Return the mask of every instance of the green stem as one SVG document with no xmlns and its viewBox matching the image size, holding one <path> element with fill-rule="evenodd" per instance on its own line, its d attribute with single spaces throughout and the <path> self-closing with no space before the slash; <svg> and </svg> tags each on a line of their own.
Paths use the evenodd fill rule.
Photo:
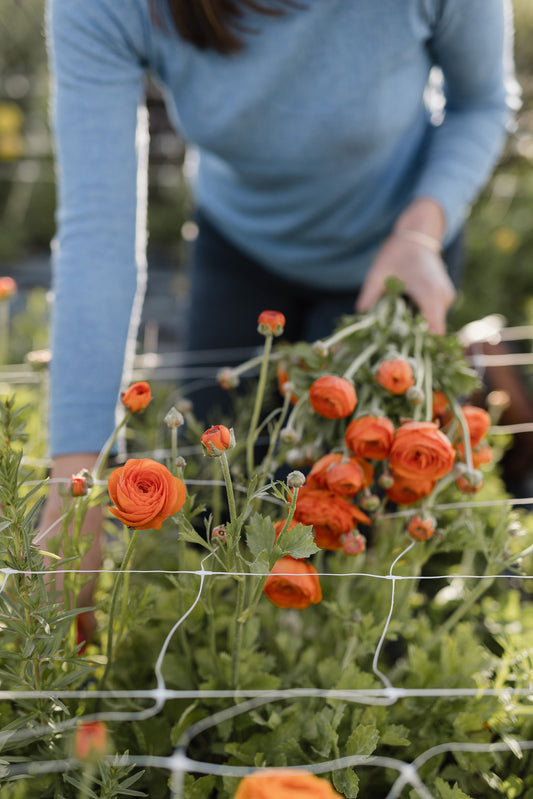
<svg viewBox="0 0 533 799">
<path fill-rule="evenodd" d="M 456 401 L 450 398 L 450 402 L 455 417 L 458 421 L 461 428 L 464 447 L 465 459 L 466 464 L 469 471 L 473 471 L 473 463 L 469 429 L 464 415 L 460 406 Z"/>
<path fill-rule="evenodd" d="M 283 425 L 289 409 L 291 400 L 289 392 L 285 397 L 281 412 L 269 439 L 269 446 L 263 464 L 260 476 L 259 477 L 260 481 L 268 473 L 275 448 L 277 444 L 280 432 Z"/>
<path fill-rule="evenodd" d="M 432 368 L 432 363 L 429 354 L 426 354 L 424 361 L 425 361 L 425 368 L 424 372 L 425 382 L 425 399 L 426 409 L 425 420 L 429 422 L 432 421 L 433 415 L 433 388 L 432 383 L 433 379 Z"/>
<path fill-rule="evenodd" d="M 118 573 L 116 575 L 111 597 L 107 635 L 106 660 L 106 664 L 104 672 L 100 682 L 99 689 L 103 690 L 111 666 L 113 650 L 113 632 L 115 608 L 118 595 L 118 591 L 121 577 L 125 571 L 132 554 L 138 534 L 138 530 L 134 530 Z"/>
<path fill-rule="evenodd" d="M 231 524 L 234 526 L 236 522 L 237 516 L 235 499 L 230 471 L 226 452 L 224 451 L 220 456 L 220 460 L 225 483 Z M 233 531 L 236 536 L 237 532 L 235 528 Z"/>
<path fill-rule="evenodd" d="M 273 336 L 268 334 L 265 338 L 264 348 L 262 357 L 260 374 L 256 392 L 254 406 L 246 444 L 246 455 L 248 476 L 251 477 L 254 469 L 254 447 L 257 435 L 256 431 L 259 419 L 265 388 L 270 354 L 272 346 Z"/>
<path fill-rule="evenodd" d="M 360 330 L 362 330 L 375 324 L 375 316 L 371 314 L 366 316 L 362 319 L 342 329 L 327 339 L 314 342 L 316 344 L 320 344 L 324 347 L 329 349 L 332 345 L 337 343 L 352 334 Z"/>
<path fill-rule="evenodd" d="M 354 360 L 342 376 L 347 380 L 351 380 L 357 371 L 374 353 L 378 348 L 378 343 L 372 343 L 365 348 Z"/>
<path fill-rule="evenodd" d="M 239 677 L 240 654 L 242 642 L 243 623 L 241 616 L 243 611 L 244 595 L 245 591 L 244 578 L 240 577 L 238 584 L 238 589 L 235 616 L 234 616 L 233 639 L 232 664 L 232 688 L 238 689 Z"/>
<path fill-rule="evenodd" d="M 9 301 L 5 299 L 0 301 L 0 366 L 7 364 L 9 349 Z"/>
<path fill-rule="evenodd" d="M 494 581 L 494 577 L 481 580 L 469 595 L 451 615 L 447 620 L 440 625 L 437 633 L 430 640 L 428 646 L 430 646 L 453 629 L 457 624 L 466 614 L 470 609 L 492 585 Z M 486 570 L 485 574 L 489 574 Z"/>
</svg>

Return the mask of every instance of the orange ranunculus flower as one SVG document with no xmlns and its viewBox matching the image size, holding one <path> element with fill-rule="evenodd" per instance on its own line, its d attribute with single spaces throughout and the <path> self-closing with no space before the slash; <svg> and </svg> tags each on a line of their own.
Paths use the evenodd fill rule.
<svg viewBox="0 0 533 799">
<path fill-rule="evenodd" d="M 151 390 L 149 384 L 143 381 L 139 381 L 131 385 L 126 391 L 121 394 L 121 400 L 124 406 L 132 412 L 138 412 L 146 408 L 152 399 Z"/>
<path fill-rule="evenodd" d="M 258 326 L 258 332 L 264 335 L 271 335 L 278 336 L 282 334 L 286 321 L 285 317 L 281 312 L 266 310 L 261 312 L 257 320 Z"/>
<path fill-rule="evenodd" d="M 369 475 L 368 468 L 363 469 L 361 459 L 354 457 L 346 458 L 340 453 L 329 453 L 315 462 L 308 476 L 307 482 L 308 486 L 323 488 L 345 497 L 353 497 L 372 480 L 373 472 Z"/>
<path fill-rule="evenodd" d="M 397 431 L 389 456 L 389 465 L 393 473 L 412 480 L 435 480 L 439 479 L 449 472 L 453 466 L 455 458 L 455 452 L 449 440 L 438 428 L 437 424 L 432 422 L 414 422 L 410 421 L 403 424 Z"/>
<path fill-rule="evenodd" d="M 379 365 L 376 377 L 377 382 L 390 393 L 397 395 L 404 394 L 415 382 L 412 368 L 409 362 L 404 358 L 397 358 L 383 361 Z"/>
<path fill-rule="evenodd" d="M 116 508 L 109 507 L 110 512 L 126 525 L 138 530 L 153 529 L 159 530 L 164 520 L 181 509 L 186 499 L 186 489 L 184 483 L 178 478 L 173 476 L 165 466 L 150 459 L 128 459 L 125 465 L 114 470 L 109 477 L 108 488 L 110 497 Z"/>
<path fill-rule="evenodd" d="M 316 379 L 309 389 L 309 400 L 316 413 L 328 419 L 337 419 L 344 418 L 350 415 L 356 407 L 357 397 L 353 384 L 345 378 L 333 375 L 329 375 Z"/>
<path fill-rule="evenodd" d="M 244 778 L 239 784 L 234 799 L 342 799 L 341 795 L 336 792 L 329 781 L 306 772 L 298 770 L 279 770 L 252 774 Z"/>
<path fill-rule="evenodd" d="M 429 495 L 435 486 L 437 481 L 435 480 L 414 480 L 395 475 L 393 476 L 394 482 L 385 492 L 388 499 L 398 505 L 410 505 Z"/>
<path fill-rule="evenodd" d="M 487 411 L 480 407 L 472 405 L 464 405 L 461 409 L 468 427 L 470 435 L 470 441 L 472 446 L 478 444 L 487 433 L 490 426 L 490 417 Z"/>
<path fill-rule="evenodd" d="M 355 419 L 349 424 L 345 432 L 345 442 L 348 448 L 357 456 L 371 460 L 385 460 L 388 456 L 394 439 L 395 429 L 391 420 L 386 417 L 367 415 Z"/>
<path fill-rule="evenodd" d="M 107 725 L 101 721 L 86 721 L 79 724 L 74 734 L 74 751 L 75 755 L 79 760 L 86 761 L 97 759 L 106 755 L 109 747 Z"/>
<path fill-rule="evenodd" d="M 12 277 L 6 276 L 4 277 L 0 277 L 0 300 L 5 300 L 9 299 L 16 293 L 17 289 L 17 283 Z"/>
<path fill-rule="evenodd" d="M 200 441 L 203 447 L 204 453 L 212 457 L 216 457 L 226 450 L 231 448 L 234 444 L 232 431 L 223 425 L 217 425 L 206 430 L 202 435 Z"/>
<path fill-rule="evenodd" d="M 306 559 L 296 559 L 289 556 L 284 556 L 276 562 L 265 583 L 263 591 L 271 602 L 280 608 L 305 609 L 312 604 L 316 604 L 322 600 L 322 593 L 318 576 L 315 568 Z"/>
<path fill-rule="evenodd" d="M 280 362 L 277 366 L 277 379 L 278 389 L 281 395 L 285 397 L 286 393 L 285 384 L 291 380 L 284 364 Z M 295 394 L 291 392 L 290 398 L 291 404 L 295 405 L 299 401 L 299 397 Z"/>
<path fill-rule="evenodd" d="M 411 537 L 420 541 L 427 540 L 432 537 L 435 532 L 436 521 L 430 516 L 423 518 L 417 514 L 412 517 L 407 526 L 407 531 Z"/>
<path fill-rule="evenodd" d="M 370 524 L 370 519 L 365 513 L 342 497 L 330 491 L 305 485 L 299 490 L 294 519 L 305 525 L 312 525 L 314 529 L 315 541 L 318 546 L 324 549 L 335 550 L 342 548 L 341 536 L 353 530 L 359 523 Z"/>
</svg>

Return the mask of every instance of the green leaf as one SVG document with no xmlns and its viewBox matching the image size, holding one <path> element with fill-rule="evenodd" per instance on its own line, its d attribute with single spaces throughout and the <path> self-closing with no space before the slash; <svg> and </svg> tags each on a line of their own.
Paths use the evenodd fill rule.
<svg viewBox="0 0 533 799">
<path fill-rule="evenodd" d="M 439 792 L 441 799 L 471 799 L 468 794 L 464 793 L 459 787 L 456 782 L 453 787 L 438 776 L 435 780 L 435 786 Z"/>
<path fill-rule="evenodd" d="M 278 557 L 289 555 L 297 559 L 306 558 L 319 551 L 319 547 L 315 543 L 312 526 L 305 526 L 300 523 L 281 533 L 275 545 L 273 554 L 279 553 Z"/>
<path fill-rule="evenodd" d="M 256 558 L 263 553 L 271 553 L 274 547 L 275 533 L 273 523 L 270 517 L 264 517 L 257 513 L 253 513 L 246 527 L 246 542 L 249 549 L 252 554 Z M 269 570 L 267 565 L 266 571 Z"/>
<path fill-rule="evenodd" d="M 373 725 L 359 725 L 352 733 L 346 741 L 346 755 L 349 756 L 353 755 L 368 756 L 373 753 L 378 743 L 380 736 L 378 729 Z"/>
<path fill-rule="evenodd" d="M 408 728 L 403 725 L 398 725 L 394 724 L 386 727 L 381 737 L 381 743 L 392 746 L 407 746 L 411 743 L 408 737 L 409 732 Z"/>
<path fill-rule="evenodd" d="M 214 775 L 209 775 L 203 776 L 195 780 L 190 775 L 186 775 L 185 782 L 187 799 L 205 799 L 213 789 L 215 785 L 216 779 Z"/>
<path fill-rule="evenodd" d="M 359 779 L 355 772 L 349 769 L 345 769 L 333 773 L 333 784 L 336 790 L 343 794 L 348 799 L 356 799 L 359 793 Z"/>
</svg>

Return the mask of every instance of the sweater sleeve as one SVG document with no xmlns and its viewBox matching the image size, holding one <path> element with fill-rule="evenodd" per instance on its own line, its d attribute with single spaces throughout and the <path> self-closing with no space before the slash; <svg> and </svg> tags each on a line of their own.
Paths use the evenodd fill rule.
<svg viewBox="0 0 533 799">
<path fill-rule="evenodd" d="M 141 22 L 129 23 L 127 36 L 118 9 L 125 4 L 111 0 L 49 0 L 47 8 L 47 37 L 52 85 L 52 116 L 57 174 L 57 234 L 52 246 L 54 299 L 51 336 L 52 356 L 50 400 L 50 454 L 99 451 L 115 424 L 115 411 L 126 352 L 135 334 L 135 310 L 139 316 L 144 286 L 144 210 L 138 200 L 139 134 L 138 120 L 142 97 L 144 68 L 142 52 Z"/>
<path fill-rule="evenodd" d="M 441 69 L 444 81 L 445 111 L 442 123 L 432 128 L 424 166 L 413 196 L 430 196 L 438 200 L 444 210 L 447 222 L 445 244 L 456 235 L 468 213 L 469 206 L 490 176 L 502 151 L 511 117 L 511 108 L 517 105 L 519 94 L 514 78 L 512 50 L 513 36 L 512 10 L 509 0 L 441 0 L 442 9 L 430 45 L 435 62 Z"/>
</svg>

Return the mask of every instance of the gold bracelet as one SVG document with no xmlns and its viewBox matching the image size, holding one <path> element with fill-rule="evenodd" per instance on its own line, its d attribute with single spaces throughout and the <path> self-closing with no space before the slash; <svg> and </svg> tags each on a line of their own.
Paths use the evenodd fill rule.
<svg viewBox="0 0 533 799">
<path fill-rule="evenodd" d="M 393 230 L 393 235 L 396 235 L 424 247 L 437 255 L 441 255 L 442 251 L 442 245 L 439 239 L 436 238 L 422 232 L 413 230 L 406 228 L 397 228 Z"/>
</svg>

